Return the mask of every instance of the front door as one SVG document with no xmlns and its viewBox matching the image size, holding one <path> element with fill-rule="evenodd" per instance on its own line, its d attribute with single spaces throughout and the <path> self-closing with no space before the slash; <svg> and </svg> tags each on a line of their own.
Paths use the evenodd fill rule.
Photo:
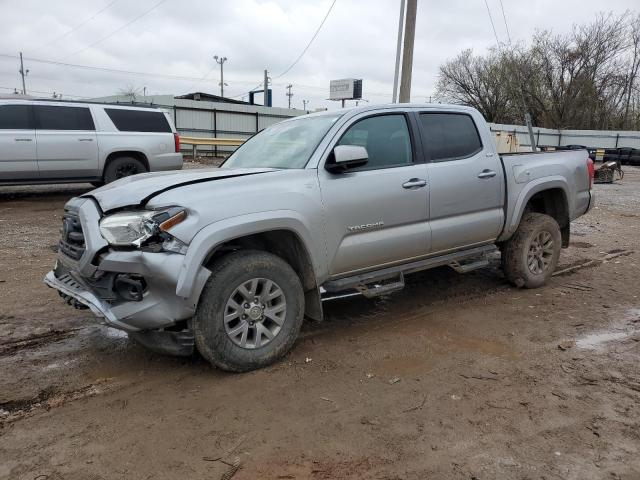
<svg viewBox="0 0 640 480">
<path fill-rule="evenodd" d="M 431 185 L 430 192 L 430 222 L 432 234 L 432 251 L 436 253 L 490 242 L 496 239 L 503 227 L 504 217 L 504 177 L 500 160 L 494 149 L 490 144 L 491 138 L 481 139 L 473 117 L 469 114 L 440 112 L 422 112 L 419 116 L 422 132 L 424 149 L 431 161 L 428 166 Z"/>
<path fill-rule="evenodd" d="M 12 104 L 0 105 L 0 181 L 32 180 L 38 178 L 38 170 L 36 154 L 36 137 L 32 118 L 31 105 Z"/>
<path fill-rule="evenodd" d="M 60 178 L 96 178 L 99 174 L 97 136 L 89 107 L 54 105 L 35 105 L 34 110 L 35 114 L 38 157 L 38 164 L 41 178 L 51 179 Z"/>
<path fill-rule="evenodd" d="M 427 166 L 422 161 L 421 152 L 416 152 L 408 116 L 402 113 L 395 113 L 360 118 L 342 130 L 342 135 L 336 145 L 363 145 L 368 151 L 368 162 L 365 166 L 338 174 L 330 173 L 321 166 L 318 171 L 325 216 L 327 247 L 330 275 L 336 276 L 383 266 L 426 255 L 429 251 L 430 242 L 429 219 L 429 186 L 427 180 Z"/>
</svg>

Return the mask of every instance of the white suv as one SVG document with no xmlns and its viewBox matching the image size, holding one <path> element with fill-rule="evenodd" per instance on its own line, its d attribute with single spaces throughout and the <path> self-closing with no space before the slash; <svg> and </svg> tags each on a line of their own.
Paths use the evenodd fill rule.
<svg viewBox="0 0 640 480">
<path fill-rule="evenodd" d="M 16 98 L 0 99 L 0 185 L 45 183 L 90 182 L 97 186 L 126 176 L 144 172 L 181 169 L 183 161 L 180 151 L 179 137 L 168 113 L 156 108 Z"/>
</svg>

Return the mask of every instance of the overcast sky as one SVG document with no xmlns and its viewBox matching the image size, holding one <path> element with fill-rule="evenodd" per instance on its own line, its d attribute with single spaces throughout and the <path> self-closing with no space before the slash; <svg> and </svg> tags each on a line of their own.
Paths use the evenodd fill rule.
<svg viewBox="0 0 640 480">
<path fill-rule="evenodd" d="M 264 68 L 268 69 L 273 80 L 274 106 L 287 106 L 286 84 L 293 84 L 292 106 L 302 108 L 302 99 L 309 100 L 309 108 L 338 105 L 327 101 L 329 80 L 343 78 L 363 78 L 364 97 L 375 103 L 389 102 L 391 98 L 399 8 L 399 0 L 338 0 L 314 42 L 296 66 L 285 75 L 277 78 L 300 54 L 311 38 L 330 7 L 332 0 L 61 0 L 0 0 L 0 55 L 16 55 L 23 50 L 28 70 L 27 90 L 42 95 L 55 91 L 67 96 L 93 97 L 114 94 L 126 86 L 147 87 L 147 94 L 182 94 L 194 91 L 219 92 L 219 68 L 211 57 L 215 54 L 228 57 L 225 67 L 226 96 L 240 96 L 261 82 Z M 418 0 L 417 26 L 411 100 L 422 102 L 433 94 L 439 65 L 465 48 L 481 53 L 496 43 L 484 0 Z M 637 0 L 502 0 L 513 42 L 527 42 L 537 29 L 552 29 L 557 32 L 568 32 L 574 23 L 590 22 L 600 10 L 618 14 L 640 8 Z M 8 93 L 21 86 L 18 59 L 0 56 L 0 93 Z M 29 59 L 34 59 L 188 78 L 172 78 L 101 71 L 36 62 Z M 507 35 L 499 0 L 487 0 L 500 40 L 506 42 Z"/>
</svg>

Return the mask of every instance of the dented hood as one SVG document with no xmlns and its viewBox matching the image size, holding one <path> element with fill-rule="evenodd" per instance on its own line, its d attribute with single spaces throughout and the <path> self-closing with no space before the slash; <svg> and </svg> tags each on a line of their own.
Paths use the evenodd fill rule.
<svg viewBox="0 0 640 480">
<path fill-rule="evenodd" d="M 95 198 L 104 212 L 115 209 L 128 206 L 144 206 L 149 199 L 163 192 L 196 183 L 216 181 L 240 176 L 260 174 L 276 170 L 269 168 L 242 168 L 236 169 L 213 168 L 209 169 L 180 170 L 161 172 L 146 173 L 123 178 L 87 193 L 83 197 Z"/>
</svg>

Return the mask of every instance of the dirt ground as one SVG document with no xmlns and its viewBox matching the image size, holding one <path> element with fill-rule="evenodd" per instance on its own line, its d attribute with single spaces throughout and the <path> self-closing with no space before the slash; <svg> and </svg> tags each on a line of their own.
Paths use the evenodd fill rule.
<svg viewBox="0 0 640 480">
<path fill-rule="evenodd" d="M 325 302 L 326 321 L 306 324 L 294 350 L 280 363 L 260 371 L 239 375 L 220 372 L 200 359 L 178 359 L 150 353 L 129 341 L 125 334 L 99 325 L 89 312 L 72 310 L 41 279 L 53 264 L 62 208 L 69 197 L 88 191 L 89 186 L 0 187 L 0 336 L 0 478 L 33 480 L 164 479 L 323 479 L 346 478 L 387 479 L 640 479 L 640 170 L 629 167 L 622 183 L 595 186 L 598 207 L 574 223 L 571 247 L 563 251 L 557 273 L 543 289 L 519 290 L 506 285 L 495 258 L 491 267 L 461 276 L 446 267 L 411 276 L 403 292 L 373 300 L 355 297 Z"/>
</svg>

